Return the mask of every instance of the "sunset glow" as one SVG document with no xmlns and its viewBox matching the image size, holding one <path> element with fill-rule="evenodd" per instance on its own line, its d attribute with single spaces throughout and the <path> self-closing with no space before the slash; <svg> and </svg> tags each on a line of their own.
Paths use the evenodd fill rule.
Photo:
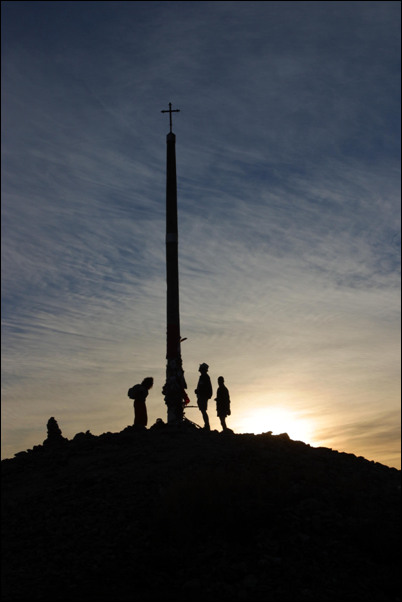
<svg viewBox="0 0 402 602">
<path fill-rule="evenodd" d="M 276 406 L 252 410 L 249 416 L 245 416 L 239 424 L 239 428 L 244 432 L 250 432 L 256 434 L 263 433 L 271 430 L 274 435 L 283 433 L 287 433 L 291 439 L 310 443 L 314 433 L 314 426 L 311 420 L 298 416 L 296 412 Z"/>
</svg>

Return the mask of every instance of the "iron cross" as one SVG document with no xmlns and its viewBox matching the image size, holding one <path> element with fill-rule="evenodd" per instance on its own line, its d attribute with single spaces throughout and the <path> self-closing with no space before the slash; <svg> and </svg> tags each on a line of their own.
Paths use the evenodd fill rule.
<svg viewBox="0 0 402 602">
<path fill-rule="evenodd" d="M 180 112 L 180 110 L 172 110 L 172 103 L 169 102 L 169 109 L 167 110 L 163 110 L 160 112 L 165 113 L 169 112 L 170 128 L 170 133 L 172 133 L 172 112 Z"/>
</svg>

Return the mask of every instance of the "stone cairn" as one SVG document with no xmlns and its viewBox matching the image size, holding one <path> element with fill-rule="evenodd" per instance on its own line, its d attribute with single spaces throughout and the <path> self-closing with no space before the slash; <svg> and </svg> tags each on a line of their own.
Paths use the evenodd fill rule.
<svg viewBox="0 0 402 602">
<path fill-rule="evenodd" d="M 47 423 L 47 439 L 44 440 L 43 445 L 56 445 L 66 441 L 66 438 L 62 436 L 62 432 L 58 425 L 57 420 L 52 416 Z"/>
</svg>

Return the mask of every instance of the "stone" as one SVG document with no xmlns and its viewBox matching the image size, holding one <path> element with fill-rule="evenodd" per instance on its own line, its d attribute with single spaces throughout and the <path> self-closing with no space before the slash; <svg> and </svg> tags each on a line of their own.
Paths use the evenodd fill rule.
<svg viewBox="0 0 402 602">
<path fill-rule="evenodd" d="M 3 529 L 2 594 L 4 602 L 27 599 L 34 601 L 73 600 L 121 601 L 136 599 L 146 602 L 162 598 L 164 602 L 262 600 L 281 602 L 300 600 L 395 602 L 400 595 L 400 471 L 347 454 L 341 454 L 325 448 L 316 448 L 275 435 L 232 434 L 229 438 L 201 429 L 174 428 L 167 425 L 129 436 L 130 429 L 98 436 L 83 432 L 63 444 L 62 453 L 48 453 L 45 446 L 36 446 L 38 453 L 19 453 L 16 458 L 2 460 Z M 55 437 L 61 436 L 52 420 Z"/>
<path fill-rule="evenodd" d="M 47 423 L 47 439 L 43 441 L 43 445 L 57 445 L 68 440 L 62 436 L 62 432 L 55 418 L 51 417 Z"/>
</svg>

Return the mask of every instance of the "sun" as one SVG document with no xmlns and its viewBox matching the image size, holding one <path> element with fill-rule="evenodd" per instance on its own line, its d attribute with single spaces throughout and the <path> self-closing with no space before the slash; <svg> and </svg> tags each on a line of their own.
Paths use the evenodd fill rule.
<svg viewBox="0 0 402 602">
<path fill-rule="evenodd" d="M 244 433 L 249 432 L 256 434 L 272 431 L 274 435 L 283 433 L 287 433 L 291 439 L 302 441 L 306 443 L 310 442 L 312 438 L 314 429 L 311 421 L 299 415 L 295 412 L 279 407 L 272 406 L 254 410 L 253 412 L 243 418 L 239 426 Z"/>
</svg>

